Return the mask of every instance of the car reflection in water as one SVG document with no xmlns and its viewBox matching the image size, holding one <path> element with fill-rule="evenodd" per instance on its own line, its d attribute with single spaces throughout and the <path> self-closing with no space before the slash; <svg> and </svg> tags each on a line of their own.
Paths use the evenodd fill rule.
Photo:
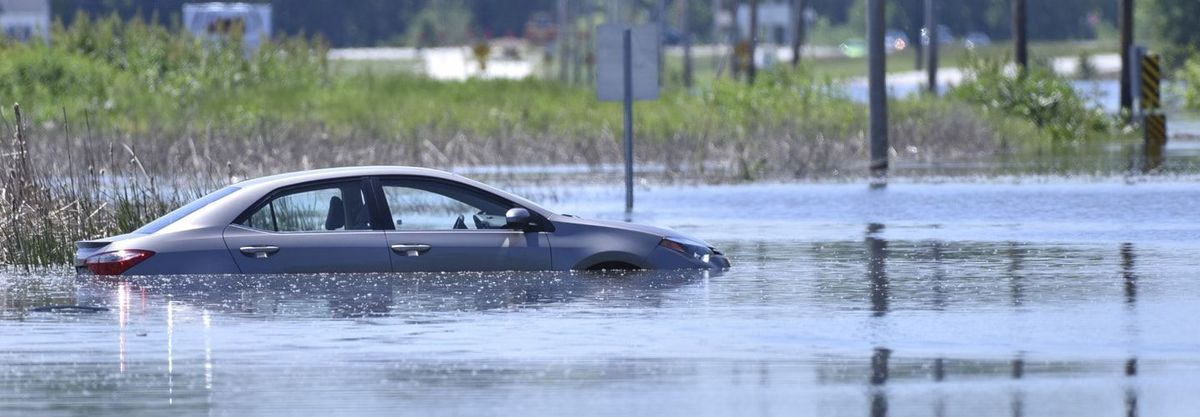
<svg viewBox="0 0 1200 417">
<path fill-rule="evenodd" d="M 166 303 L 242 316 L 270 318 L 297 317 L 344 318 L 385 317 L 408 313 L 535 308 L 541 305 L 602 298 L 607 303 L 623 301 L 630 307 L 652 307 L 661 302 L 664 291 L 702 281 L 723 272 L 704 270 L 679 270 L 675 271 L 545 272 L 530 273 L 518 272 L 483 273 L 479 272 L 384 274 L 263 275 L 252 279 L 199 275 L 134 277 L 115 282 L 86 276 L 78 278 L 77 303 L 84 306 L 118 308 L 124 317 L 131 298 L 142 305 Z"/>
</svg>

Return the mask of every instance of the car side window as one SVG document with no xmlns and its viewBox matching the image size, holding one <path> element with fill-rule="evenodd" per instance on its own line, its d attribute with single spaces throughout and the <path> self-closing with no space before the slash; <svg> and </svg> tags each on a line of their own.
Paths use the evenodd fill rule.
<svg viewBox="0 0 1200 417">
<path fill-rule="evenodd" d="M 467 230 L 502 229 L 506 224 L 505 214 L 512 204 L 464 187 L 435 181 L 403 180 L 385 180 L 381 182 L 382 190 L 396 230 Z"/>
<path fill-rule="evenodd" d="M 315 232 L 349 230 L 371 230 L 371 226 L 369 213 L 361 182 L 355 181 L 341 183 L 325 184 L 293 190 L 275 196 L 247 217 L 241 224 L 256 229 L 281 232 Z"/>
</svg>

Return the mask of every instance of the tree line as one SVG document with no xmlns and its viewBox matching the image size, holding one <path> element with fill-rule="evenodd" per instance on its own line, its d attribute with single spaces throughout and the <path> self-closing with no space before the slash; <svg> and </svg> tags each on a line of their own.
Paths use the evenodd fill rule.
<svg viewBox="0 0 1200 417">
<path fill-rule="evenodd" d="M 333 46 L 361 46 L 451 43 L 474 37 L 523 36 L 526 23 L 535 12 L 548 12 L 552 17 L 557 0 L 273 0 L 262 2 L 272 4 L 275 33 L 291 35 L 320 35 Z M 1055 0 L 1028 2 L 1028 36 L 1035 40 L 1087 39 L 1097 35 L 1096 30 L 1116 26 L 1117 2 L 1113 0 Z M 982 32 L 998 40 L 1010 37 L 1010 0 L 939 0 L 938 21 L 943 22 L 955 33 Z M 98 16 L 113 13 L 129 18 L 153 19 L 162 24 L 176 23 L 185 0 L 51 0 L 52 14 L 69 24 L 77 10 Z M 1193 29 L 1187 21 L 1200 13 L 1200 0 L 1137 0 L 1147 25 L 1154 25 L 1156 34 L 1175 43 L 1200 45 L 1200 32 Z M 861 25 L 866 0 L 807 0 L 809 9 L 832 25 Z M 690 0 L 690 29 L 697 39 L 708 41 L 722 39 L 714 27 L 714 4 L 728 10 L 730 2 L 747 0 Z M 912 33 L 922 27 L 924 0 L 889 0 L 888 21 L 890 27 Z M 659 0 L 623 0 L 624 5 L 637 19 L 652 20 Z M 603 13 L 607 0 L 569 0 L 573 8 Z M 666 0 L 669 20 L 677 23 L 681 0 Z M 759 0 L 763 3 L 789 0 Z"/>
</svg>

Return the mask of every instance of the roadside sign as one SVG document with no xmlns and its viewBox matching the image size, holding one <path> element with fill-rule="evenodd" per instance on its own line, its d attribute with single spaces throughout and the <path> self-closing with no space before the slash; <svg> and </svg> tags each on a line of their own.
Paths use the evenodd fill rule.
<svg viewBox="0 0 1200 417">
<path fill-rule="evenodd" d="M 658 52 L 658 38 L 656 25 L 651 24 L 643 25 L 602 24 L 597 27 L 595 48 L 596 76 L 596 89 L 598 99 L 602 101 L 624 101 L 623 66 L 623 34 L 626 29 L 630 29 L 631 39 L 632 95 L 634 100 L 656 100 L 659 94 Z"/>
</svg>

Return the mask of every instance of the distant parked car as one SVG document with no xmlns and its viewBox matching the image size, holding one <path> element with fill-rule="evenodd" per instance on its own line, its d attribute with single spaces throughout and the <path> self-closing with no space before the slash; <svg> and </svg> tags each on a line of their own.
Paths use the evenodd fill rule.
<svg viewBox="0 0 1200 417">
<path fill-rule="evenodd" d="M 853 38 L 847 40 L 840 45 L 839 48 L 843 54 L 848 57 L 855 58 L 866 56 L 866 40 L 859 38 Z"/>
<path fill-rule="evenodd" d="M 947 25 L 937 25 L 937 31 L 938 43 L 942 45 L 953 44 L 955 39 L 953 33 Z M 928 46 L 930 44 L 929 39 L 929 35 L 930 33 L 926 27 L 922 27 L 920 32 L 922 45 Z"/>
<path fill-rule="evenodd" d="M 885 34 L 884 43 L 885 53 L 891 53 L 906 49 L 909 45 L 909 40 L 907 36 L 904 32 L 897 30 L 888 30 Z M 851 38 L 842 43 L 839 47 L 844 56 L 854 58 L 863 57 L 868 53 L 867 44 L 865 40 L 861 38 Z"/>
<path fill-rule="evenodd" d="M 706 242 L 668 229 L 612 221 L 590 220 L 555 213 L 521 197 L 451 173 L 429 169 L 405 167 L 355 167 L 296 172 L 245 181 L 217 190 L 128 234 L 78 242 L 75 263 L 78 272 L 105 275 L 455 271 L 728 268 L 726 257 Z"/>
<path fill-rule="evenodd" d="M 991 37 L 986 34 L 981 32 L 968 32 L 963 38 L 964 47 L 968 49 L 973 49 L 977 46 L 985 46 L 992 43 Z"/>
</svg>

